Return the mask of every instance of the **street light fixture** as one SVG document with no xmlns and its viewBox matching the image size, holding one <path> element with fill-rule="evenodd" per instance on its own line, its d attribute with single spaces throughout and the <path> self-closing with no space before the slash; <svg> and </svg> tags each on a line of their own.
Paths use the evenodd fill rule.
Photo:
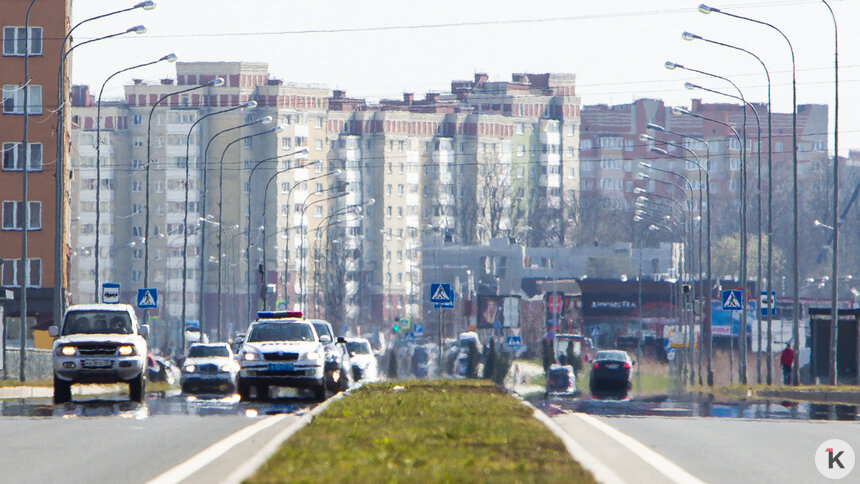
<svg viewBox="0 0 860 484">
<path fill-rule="evenodd" d="M 177 56 L 172 53 L 153 61 L 140 64 L 120 70 L 110 75 L 103 83 L 100 90 L 97 103 L 97 120 L 96 143 L 96 212 L 95 235 L 95 275 L 94 302 L 99 303 L 100 281 L 100 272 L 99 268 L 100 252 L 100 225 L 101 211 L 100 207 L 101 179 L 101 164 L 100 160 L 101 146 L 101 106 L 103 93 L 107 83 L 114 77 L 122 73 L 132 70 L 152 65 L 164 61 L 172 63 L 177 60 Z"/>
<path fill-rule="evenodd" d="M 704 14 L 717 13 L 741 20 L 747 21 L 771 28 L 781 35 L 788 45 L 791 56 L 792 70 L 792 137 L 793 171 L 792 175 L 793 187 L 793 304 L 792 317 L 793 321 L 792 330 L 792 338 L 797 346 L 799 339 L 799 313 L 800 309 L 799 296 L 799 195 L 797 144 L 797 107 L 796 84 L 796 65 L 793 47 L 787 36 L 777 27 L 769 23 L 735 14 L 701 4 L 697 9 Z M 800 363 L 796 357 L 792 370 L 792 380 L 794 385 L 799 385 L 799 375 Z"/>
<path fill-rule="evenodd" d="M 184 235 L 183 240 L 183 260 L 182 305 L 180 326 L 181 348 L 184 353 L 186 344 L 184 327 L 187 316 L 187 289 L 188 237 L 189 233 L 188 226 L 188 214 L 190 174 L 190 141 L 192 133 L 195 127 L 206 118 L 217 115 L 241 109 L 254 109 L 257 105 L 256 101 L 252 100 L 242 104 L 218 111 L 206 114 L 196 119 L 189 129 L 186 139 L 185 174 L 185 192 L 183 226 Z M 203 301 L 202 283 L 205 264 L 203 257 L 203 249 L 205 245 L 205 222 L 201 230 L 200 252 L 198 256 L 201 260 L 201 271 L 199 276 L 201 280 L 201 290 L 198 296 L 198 304 L 202 309 Z M 205 211 L 206 189 L 206 163 L 201 164 L 198 157 L 198 166 L 202 166 L 202 186 L 200 190 L 200 204 L 197 209 Z"/>
<path fill-rule="evenodd" d="M 310 203 L 303 204 L 301 215 L 301 227 L 300 232 L 301 236 L 300 245 L 301 243 L 300 277 L 299 281 L 301 285 L 301 309 L 304 313 L 306 309 L 307 296 L 306 296 L 305 269 L 305 262 L 307 255 L 305 252 L 306 244 L 306 234 L 304 220 L 306 210 L 312 205 L 340 198 L 349 194 L 349 192 L 344 191 L 332 196 L 317 200 Z"/>
</svg>

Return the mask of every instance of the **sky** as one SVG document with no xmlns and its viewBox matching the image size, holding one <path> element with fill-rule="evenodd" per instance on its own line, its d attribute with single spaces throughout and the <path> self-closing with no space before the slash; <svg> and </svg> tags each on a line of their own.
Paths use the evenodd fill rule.
<svg viewBox="0 0 860 484">
<path fill-rule="evenodd" d="M 791 112 L 791 55 L 787 43 L 774 29 L 715 13 L 704 15 L 698 11 L 699 1 L 679 0 L 632 1 L 628 0 L 549 0 L 509 1 L 437 0 L 433 2 L 319 0 L 308 2 L 273 0 L 155 0 L 158 7 L 151 11 L 135 10 L 87 23 L 75 32 L 75 42 L 112 34 L 140 24 L 148 27 L 145 35 L 129 34 L 83 46 L 73 54 L 73 83 L 90 85 L 96 93 L 104 80 L 116 71 L 175 52 L 180 61 L 267 61 L 271 75 L 286 82 L 346 90 L 349 96 L 369 99 L 401 98 L 403 93 L 449 92 L 452 79 L 472 79 L 476 72 L 488 73 L 492 81 L 509 81 L 513 72 L 563 72 L 577 74 L 577 91 L 584 105 L 628 103 L 640 98 L 659 98 L 671 105 L 689 106 L 691 97 L 710 102 L 733 102 L 729 97 L 683 88 L 687 81 L 721 92 L 735 93 L 727 82 L 688 71 L 663 67 L 666 61 L 731 79 L 750 102 L 767 102 L 767 82 L 761 65 L 749 55 L 699 40 L 685 41 L 681 35 L 685 30 L 708 39 L 747 49 L 760 57 L 770 71 L 774 112 Z M 830 132 L 833 128 L 834 78 L 834 23 L 824 3 L 814 0 L 734 0 L 707 4 L 730 13 L 770 23 L 783 31 L 794 47 L 798 103 L 830 103 Z M 841 155 L 860 145 L 860 0 L 829 0 L 839 26 L 839 146 Z M 122 97 L 122 87 L 134 77 L 152 81 L 175 76 L 175 66 L 164 63 L 115 77 L 105 89 L 105 99 Z M 138 0 L 72 0 L 72 24 L 134 3 Z"/>
</svg>

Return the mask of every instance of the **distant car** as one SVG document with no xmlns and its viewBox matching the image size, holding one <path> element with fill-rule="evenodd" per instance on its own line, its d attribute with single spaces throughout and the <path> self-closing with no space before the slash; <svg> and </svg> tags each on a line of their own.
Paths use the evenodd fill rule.
<svg viewBox="0 0 860 484">
<path fill-rule="evenodd" d="M 191 346 L 183 363 L 181 377 L 181 387 L 183 393 L 234 393 L 237 388 L 239 366 L 229 345 L 225 343 L 219 343 L 207 344 L 199 343 Z"/>
<path fill-rule="evenodd" d="M 349 381 L 351 377 L 352 366 L 347 348 L 346 340 L 342 337 L 335 339 L 332 326 L 328 321 L 316 319 L 309 320 L 314 326 L 320 341 L 324 346 L 326 355 L 325 362 L 326 384 L 328 390 L 334 393 L 347 390 L 349 387 Z"/>
<path fill-rule="evenodd" d="M 373 381 L 377 380 L 379 376 L 377 359 L 372 350 L 370 342 L 364 338 L 346 338 L 346 346 L 350 356 L 351 360 L 353 376 L 353 380 Z"/>
<path fill-rule="evenodd" d="M 328 336 L 319 337 L 312 322 L 301 318 L 301 313 L 281 312 L 260 312 L 257 319 L 250 326 L 239 356 L 241 366 L 238 384 L 241 400 L 250 400 L 252 387 L 256 389 L 257 398 L 267 398 L 270 385 L 312 390 L 317 400 L 323 400 L 326 394 L 325 363 L 326 354 L 323 341 L 327 341 Z"/>
<path fill-rule="evenodd" d="M 547 374 L 546 381 L 546 391 L 549 396 L 572 396 L 576 394 L 577 390 L 575 373 L 573 367 L 569 365 L 552 364 Z"/>
<path fill-rule="evenodd" d="M 625 394 L 632 388 L 632 368 L 635 364 L 626 351 L 617 350 L 603 350 L 597 352 L 594 358 L 590 375 L 589 388 L 592 395 L 597 395 L 606 393 Z"/>
<path fill-rule="evenodd" d="M 60 327 L 50 326 L 49 333 L 54 339 L 52 351 L 53 361 L 54 403 L 63 403 L 71 400 L 71 385 L 79 383 L 127 383 L 129 387 L 129 398 L 135 402 L 143 402 L 145 395 L 148 347 L 147 343 L 148 325 L 139 325 L 133 308 L 126 304 L 87 304 L 70 306 L 65 313 Z"/>
</svg>

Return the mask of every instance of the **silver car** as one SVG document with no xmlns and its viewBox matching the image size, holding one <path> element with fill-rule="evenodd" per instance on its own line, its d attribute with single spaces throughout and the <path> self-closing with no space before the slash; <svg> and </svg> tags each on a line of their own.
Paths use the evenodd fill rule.
<svg viewBox="0 0 860 484">
<path fill-rule="evenodd" d="M 347 338 L 346 342 L 352 364 L 353 379 L 356 381 L 376 381 L 379 377 L 377 359 L 371 348 L 370 342 L 364 338 Z"/>
<path fill-rule="evenodd" d="M 182 393 L 234 393 L 237 388 L 239 365 L 228 343 L 214 343 L 210 344 L 198 343 L 191 346 L 182 365 L 181 380 Z"/>
</svg>

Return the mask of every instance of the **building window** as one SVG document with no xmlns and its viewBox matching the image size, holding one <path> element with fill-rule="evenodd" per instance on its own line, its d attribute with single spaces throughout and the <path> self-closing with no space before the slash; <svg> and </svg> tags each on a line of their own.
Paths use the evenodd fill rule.
<svg viewBox="0 0 860 484">
<path fill-rule="evenodd" d="M 2 273 L 0 276 L 0 281 L 4 287 L 21 287 L 24 277 L 24 267 L 20 259 L 6 259 L 0 266 Z M 29 268 L 27 282 L 27 287 L 41 287 L 41 259 L 37 258 L 29 258 Z"/>
<path fill-rule="evenodd" d="M 5 171 L 22 171 L 24 152 L 22 143 L 3 143 L 2 148 L 3 151 L 2 156 L 3 163 L 2 168 Z M 28 143 L 29 150 L 28 157 L 28 171 L 42 171 L 42 143 Z"/>
<path fill-rule="evenodd" d="M 253 146 L 253 139 L 249 137 L 250 138 L 245 138 L 243 142 L 245 150 L 246 149 L 251 149 Z"/>
<path fill-rule="evenodd" d="M 140 114 L 134 114 L 132 117 L 133 126 L 134 125 L 141 125 L 142 123 L 142 115 Z"/>
<path fill-rule="evenodd" d="M 42 55 L 42 27 L 29 27 L 29 39 L 25 27 L 5 26 L 3 29 L 3 56 L 23 56 L 29 53 L 29 55 Z M 29 48 L 24 47 L 28 42 Z"/>
<path fill-rule="evenodd" d="M 17 85 L 3 85 L 2 89 L 3 113 L 8 114 L 24 114 L 24 88 Z M 32 85 L 25 88 L 28 90 L 28 105 L 27 114 L 32 115 L 42 114 L 42 86 L 38 85 Z"/>
<path fill-rule="evenodd" d="M 132 145 L 135 147 L 143 147 L 144 143 L 143 142 L 143 137 L 139 136 L 135 136 L 132 141 Z"/>
<path fill-rule="evenodd" d="M 319 140 L 315 140 L 315 150 L 319 151 L 323 149 L 323 141 L 318 139 Z"/>
<path fill-rule="evenodd" d="M 315 209 L 315 217 L 318 218 L 322 217 L 323 215 L 323 207 L 321 206 L 316 206 Z"/>
<path fill-rule="evenodd" d="M 20 201 L 4 201 L 2 207 L 2 230 L 23 230 L 23 222 L 26 217 L 24 213 L 24 204 Z M 28 230 L 41 230 L 41 202 L 35 201 L 29 201 L 29 213 Z"/>
<path fill-rule="evenodd" d="M 140 226 L 133 226 L 133 236 L 142 236 L 143 234 L 143 228 Z"/>
<path fill-rule="evenodd" d="M 315 128 L 322 128 L 322 117 L 316 117 L 315 120 Z"/>
</svg>

